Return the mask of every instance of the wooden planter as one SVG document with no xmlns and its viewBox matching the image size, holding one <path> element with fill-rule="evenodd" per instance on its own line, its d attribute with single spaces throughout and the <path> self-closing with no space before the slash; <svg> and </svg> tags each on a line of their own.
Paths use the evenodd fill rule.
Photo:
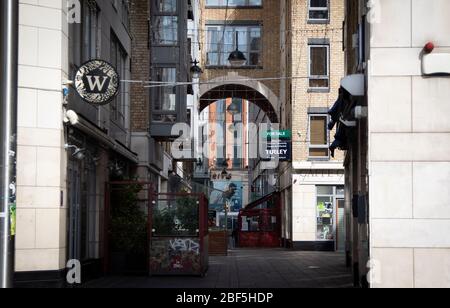
<svg viewBox="0 0 450 308">
<path fill-rule="evenodd" d="M 228 232 L 226 231 L 210 231 L 209 236 L 209 255 L 212 256 L 227 256 L 228 254 Z"/>
</svg>

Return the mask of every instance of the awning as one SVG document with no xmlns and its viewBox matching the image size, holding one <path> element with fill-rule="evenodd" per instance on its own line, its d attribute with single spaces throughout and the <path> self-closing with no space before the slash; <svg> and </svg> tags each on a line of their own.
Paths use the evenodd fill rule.
<svg viewBox="0 0 450 308">
<path fill-rule="evenodd" d="M 106 133 L 96 126 L 85 119 L 79 116 L 77 123 L 73 125 L 75 127 L 108 147 L 132 162 L 138 165 L 139 161 L 138 155 L 123 145 L 109 137 Z"/>
<path fill-rule="evenodd" d="M 365 75 L 363 74 L 353 74 L 355 75 L 350 75 L 342 79 L 341 83 L 341 87 L 345 89 L 347 91 L 353 96 L 364 96 L 365 94 Z"/>
</svg>

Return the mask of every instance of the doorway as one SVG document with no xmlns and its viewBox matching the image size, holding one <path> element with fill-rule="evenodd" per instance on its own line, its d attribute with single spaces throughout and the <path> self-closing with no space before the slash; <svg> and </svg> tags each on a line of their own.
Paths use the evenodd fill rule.
<svg viewBox="0 0 450 308">
<path fill-rule="evenodd" d="M 336 238 L 336 245 L 337 251 L 342 252 L 346 251 L 345 250 L 346 244 L 346 234 L 345 213 L 345 200 L 343 199 L 338 199 L 336 200 L 337 208 L 337 214 L 336 221 L 337 219 L 336 225 L 337 223 Z"/>
<path fill-rule="evenodd" d="M 69 259 L 74 260 L 81 260 L 81 215 L 80 211 L 81 207 L 81 182 L 80 165 L 78 162 L 70 161 L 69 166 L 68 175 L 69 187 L 69 249 L 68 253 Z"/>
</svg>

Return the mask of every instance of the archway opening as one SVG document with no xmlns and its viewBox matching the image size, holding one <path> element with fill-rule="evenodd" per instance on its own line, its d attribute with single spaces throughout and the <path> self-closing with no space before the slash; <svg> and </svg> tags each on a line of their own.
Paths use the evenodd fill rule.
<svg viewBox="0 0 450 308">
<path fill-rule="evenodd" d="M 263 130 L 269 130 L 273 124 L 277 124 L 279 119 L 276 109 L 278 100 L 266 86 L 258 82 L 252 82 L 252 85 L 233 83 L 204 87 L 200 100 L 200 136 L 206 136 L 205 140 L 200 140 L 207 154 L 199 167 L 207 176 L 213 192 L 209 195 L 209 212 L 211 223 L 211 234 L 225 234 L 225 240 L 210 240 L 214 245 L 229 242 L 228 247 L 233 247 L 236 243 L 232 236 L 234 231 L 239 229 L 239 213 L 253 201 L 258 198 L 251 175 L 252 170 L 256 170 L 259 160 L 259 134 L 264 134 Z M 267 189 L 270 194 L 275 188 Z M 271 184 L 268 178 L 264 183 Z M 270 177 L 269 170 L 266 176 Z M 226 246 L 222 250 L 226 251 Z"/>
<path fill-rule="evenodd" d="M 202 111 L 210 105 L 218 101 L 228 98 L 237 98 L 242 99 L 254 104 L 260 108 L 265 113 L 272 123 L 279 123 L 278 114 L 274 107 L 275 102 L 271 101 L 268 97 L 259 91 L 249 86 L 235 83 L 231 83 L 227 84 L 220 85 L 209 90 L 201 96 L 200 101 L 200 111 Z M 257 84 L 261 85 L 260 83 Z"/>
</svg>

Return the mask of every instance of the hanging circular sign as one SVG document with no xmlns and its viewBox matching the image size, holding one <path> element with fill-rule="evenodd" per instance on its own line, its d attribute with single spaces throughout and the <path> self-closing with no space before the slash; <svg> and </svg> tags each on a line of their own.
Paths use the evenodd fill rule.
<svg viewBox="0 0 450 308">
<path fill-rule="evenodd" d="M 101 60 L 92 60 L 83 64 L 76 73 L 74 83 L 77 92 L 83 100 L 93 105 L 105 105 L 112 101 L 115 98 L 119 91 L 120 85 L 120 77 L 116 69 L 112 65 L 105 61 Z"/>
</svg>

